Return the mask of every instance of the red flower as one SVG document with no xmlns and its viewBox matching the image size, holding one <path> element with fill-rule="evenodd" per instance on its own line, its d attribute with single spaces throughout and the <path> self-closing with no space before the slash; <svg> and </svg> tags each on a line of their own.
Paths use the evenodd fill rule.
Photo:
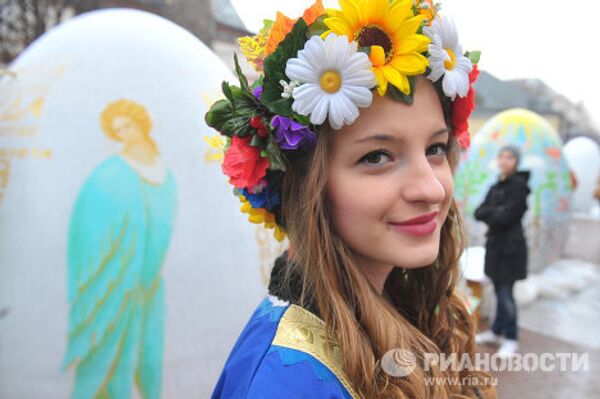
<svg viewBox="0 0 600 399">
<path fill-rule="evenodd" d="M 267 137 L 269 133 L 265 126 L 261 117 L 257 116 L 250 118 L 250 126 L 257 130 L 257 133 L 259 137 L 263 138 Z"/>
<path fill-rule="evenodd" d="M 234 136 L 231 142 L 230 146 L 225 154 L 222 166 L 222 170 L 224 174 L 230 177 L 229 182 L 237 188 L 250 190 L 260 182 L 262 178 L 266 176 L 266 171 L 269 166 L 268 158 L 261 157 L 259 148 L 250 146 L 250 137 L 242 138 Z"/>
<path fill-rule="evenodd" d="M 480 72 L 476 64 L 475 64 L 469 75 L 470 87 L 467 96 L 463 98 L 459 97 L 453 103 L 452 121 L 454 128 L 454 133 L 461 148 L 466 150 L 470 145 L 470 140 L 468 120 L 475 106 L 475 93 L 473 87 L 474 82 L 477 80 Z"/>
</svg>

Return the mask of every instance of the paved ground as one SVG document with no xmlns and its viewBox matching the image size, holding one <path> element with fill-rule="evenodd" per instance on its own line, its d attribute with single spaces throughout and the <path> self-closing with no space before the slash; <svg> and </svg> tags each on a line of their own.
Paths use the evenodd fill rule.
<svg viewBox="0 0 600 399">
<path fill-rule="evenodd" d="M 573 371 L 570 366 L 565 372 L 558 369 L 551 371 L 505 371 L 494 373 L 498 382 L 497 392 L 500 399 L 600 399 L 600 264 L 590 264 L 593 273 L 581 273 L 580 262 L 563 260 L 561 265 L 554 270 L 550 277 L 556 277 L 558 283 L 575 278 L 580 288 L 569 293 L 563 292 L 555 296 L 542 295 L 532 303 L 519 306 L 520 347 L 519 352 L 523 355 L 531 353 L 540 355 L 544 353 L 575 353 L 581 356 L 588 354 L 589 366 L 588 371 Z M 487 346 L 480 348 L 482 352 L 491 354 L 495 351 L 494 347 Z M 480 330 L 486 329 L 489 321 L 485 320 L 480 323 Z M 560 359 L 555 364 L 560 365 Z M 545 286 L 546 291 L 551 287 Z"/>
<path fill-rule="evenodd" d="M 568 227 L 569 231 L 566 244 L 564 247 L 562 256 L 568 258 L 575 258 L 594 263 L 600 263 L 600 247 L 598 239 L 600 236 L 600 212 L 595 215 L 585 214 L 573 214 Z"/>
<path fill-rule="evenodd" d="M 589 371 L 573 371 L 570 366 L 567 371 L 555 370 L 550 372 L 538 370 L 534 372 L 520 371 L 504 371 L 495 373 L 498 383 L 497 391 L 499 399 L 591 399 L 600 398 L 600 282 L 595 277 L 584 289 L 562 298 L 542 298 L 528 305 L 519 307 L 520 345 L 519 352 L 523 355 L 530 353 L 538 354 L 547 353 L 575 353 L 581 356 L 589 355 Z M 488 346 L 481 348 L 483 352 L 493 353 L 496 348 Z M 482 330 L 487 327 L 487 321 L 483 321 L 480 326 Z"/>
<path fill-rule="evenodd" d="M 589 353 L 589 368 L 587 372 L 574 372 L 570 371 L 562 372 L 558 370 L 550 372 L 537 371 L 533 372 L 519 371 L 521 372 L 507 371 L 492 373 L 497 379 L 498 384 L 497 389 L 499 399 L 591 399 L 600 398 L 600 351 L 580 345 L 576 345 L 524 329 L 520 329 L 520 350 L 521 354 L 530 353 L 541 354 L 546 352 L 555 353 Z M 493 353 L 495 347 L 488 346 L 481 348 L 482 352 Z"/>
<path fill-rule="evenodd" d="M 534 332 L 578 345 L 600 350 L 600 335 L 598 330 L 600 326 L 600 264 L 589 264 L 585 265 L 593 269 L 594 273 L 582 273 L 576 278 L 582 280 L 580 286 L 583 288 L 570 293 L 562 292 L 563 296 L 539 299 L 530 304 L 519 307 L 519 326 Z M 582 265 L 573 261 L 567 261 L 563 260 L 560 266 L 554 269 L 554 278 L 564 281 L 573 276 Z M 600 391 L 596 397 L 600 398 Z"/>
</svg>

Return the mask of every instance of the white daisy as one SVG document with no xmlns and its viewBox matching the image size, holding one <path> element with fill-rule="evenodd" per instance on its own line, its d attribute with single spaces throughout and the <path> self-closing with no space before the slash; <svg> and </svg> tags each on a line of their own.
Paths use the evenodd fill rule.
<svg viewBox="0 0 600 399">
<path fill-rule="evenodd" d="M 357 42 L 349 43 L 347 37 L 331 33 L 324 39 L 315 35 L 308 40 L 303 50 L 298 52 L 298 58 L 292 58 L 287 61 L 285 74 L 292 80 L 302 84 L 294 88 L 292 109 L 302 115 L 310 115 L 310 122 L 316 125 L 322 124 L 328 116 L 330 125 L 334 129 L 339 129 L 345 124 L 352 124 L 359 115 L 358 107 L 369 107 L 372 102 L 372 94 L 371 90 L 377 83 L 374 75 L 371 69 L 372 65 L 367 55 L 362 52 L 357 52 Z"/>
<path fill-rule="evenodd" d="M 434 83 L 443 76 L 442 86 L 445 95 L 454 100 L 456 96 L 463 97 L 467 96 L 469 90 L 470 84 L 468 76 L 472 69 L 472 64 L 468 57 L 464 57 L 462 47 L 459 43 L 457 29 L 453 22 L 449 19 L 436 16 L 431 25 L 423 27 L 423 33 L 431 39 L 431 43 L 428 48 L 429 56 L 429 61 L 431 72 L 427 77 Z"/>
</svg>

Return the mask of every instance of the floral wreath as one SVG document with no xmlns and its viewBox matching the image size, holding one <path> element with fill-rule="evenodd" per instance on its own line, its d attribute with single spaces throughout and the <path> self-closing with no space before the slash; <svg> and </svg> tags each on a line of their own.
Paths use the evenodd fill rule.
<svg viewBox="0 0 600 399">
<path fill-rule="evenodd" d="M 353 123 L 359 115 L 359 108 L 370 107 L 375 92 L 380 96 L 387 96 L 412 105 L 416 75 L 424 75 L 441 89 L 452 105 L 452 131 L 462 149 L 470 146 L 468 119 L 474 108 L 473 84 L 478 76 L 479 52 L 463 52 L 454 23 L 439 14 L 440 5 L 430 0 L 339 0 L 340 9 L 324 9 L 322 0 L 317 0 L 299 19 L 293 20 L 278 12 L 275 21 L 266 20 L 258 35 L 239 39 L 241 49 L 248 61 L 261 75 L 251 86 L 242 72 L 236 55 L 235 70 L 239 80 L 239 87 L 223 82 L 222 89 L 225 98 L 214 103 L 205 116 L 206 123 L 225 137 L 225 142 L 220 142 L 219 137 L 206 140 L 223 154 L 222 169 L 242 203 L 241 211 L 249 215 L 249 220 L 274 230 L 274 236 L 279 242 L 285 238 L 285 232 L 277 222 L 281 204 L 280 200 L 281 182 L 292 151 L 310 151 L 316 143 L 317 133 L 326 124 L 336 130 Z"/>
</svg>

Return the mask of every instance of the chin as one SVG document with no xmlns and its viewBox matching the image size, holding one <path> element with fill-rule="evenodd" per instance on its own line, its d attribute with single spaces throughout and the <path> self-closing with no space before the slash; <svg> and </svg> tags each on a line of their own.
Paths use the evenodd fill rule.
<svg viewBox="0 0 600 399">
<path fill-rule="evenodd" d="M 424 256 L 419 258 L 413 258 L 409 260 L 405 259 L 404 258 L 403 262 L 398 264 L 398 266 L 407 269 L 415 269 L 425 267 L 430 265 L 434 263 L 437 257 L 437 253 L 435 253 L 435 256 L 427 257 Z"/>
<path fill-rule="evenodd" d="M 392 264 L 407 269 L 414 269 L 428 266 L 434 263 L 439 254 L 439 240 L 432 240 L 432 241 L 423 245 L 417 245 L 409 247 L 410 248 L 405 247 L 397 251 L 394 257 L 396 261 Z"/>
</svg>

